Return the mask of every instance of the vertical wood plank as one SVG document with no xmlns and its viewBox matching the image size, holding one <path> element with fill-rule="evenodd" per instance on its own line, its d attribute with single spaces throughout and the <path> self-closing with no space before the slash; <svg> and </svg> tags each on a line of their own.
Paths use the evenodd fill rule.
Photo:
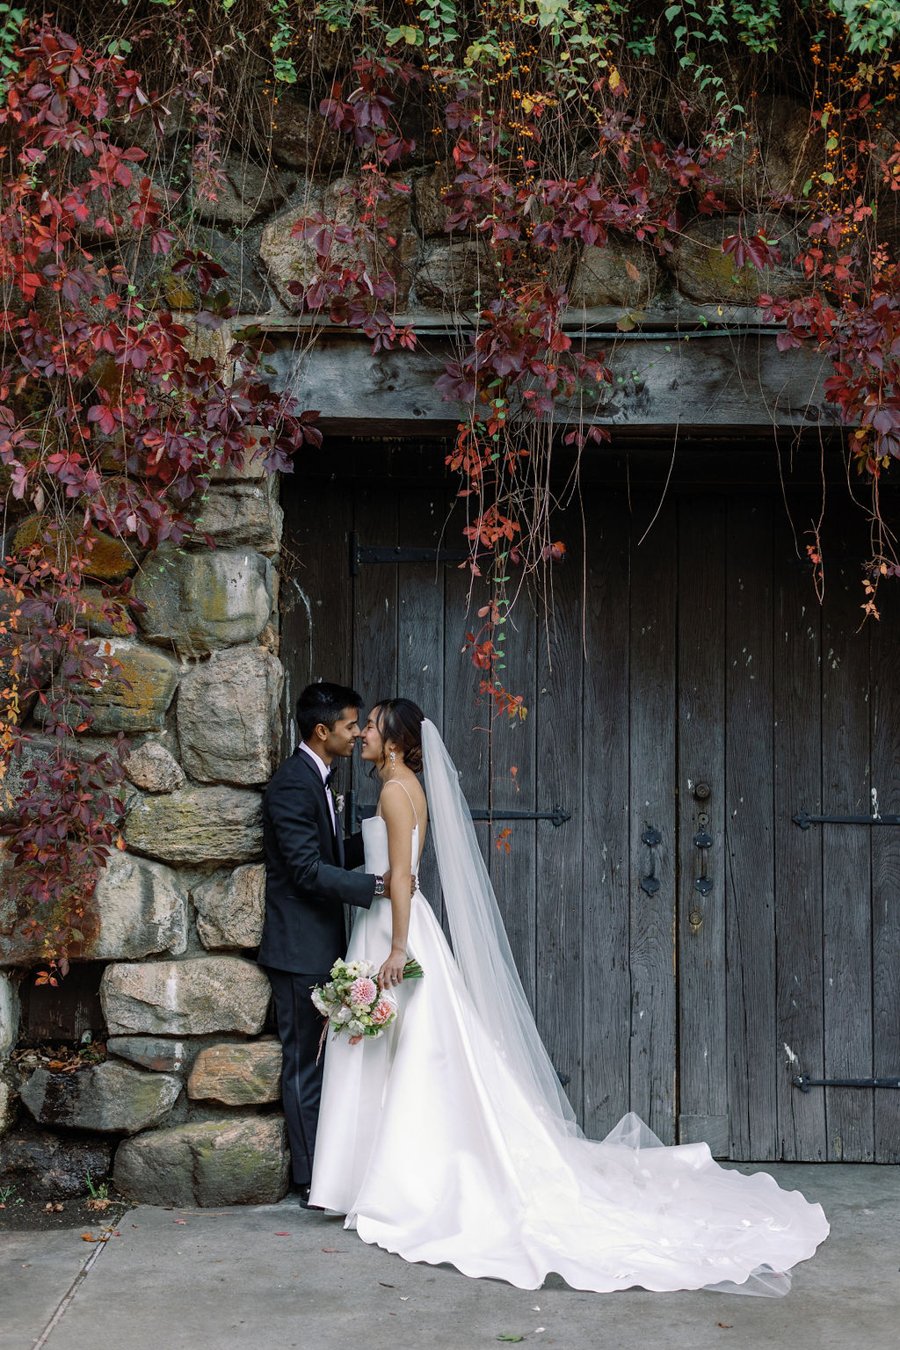
<svg viewBox="0 0 900 1350">
<path fill-rule="evenodd" d="M 629 895 L 629 524 L 626 500 L 595 490 L 585 502 L 589 533 L 585 585 L 585 645 L 583 721 L 584 745 L 582 796 L 583 822 L 583 947 L 586 978 L 584 1008 L 584 1130 L 589 1136 L 602 1139 L 630 1107 L 630 1005 L 631 1001 Z"/>
<path fill-rule="evenodd" d="M 538 1028 L 579 1120 L 582 1116 L 582 1022 L 573 1011 L 581 1006 L 584 965 L 582 913 L 582 855 L 583 839 L 582 782 L 584 723 L 582 631 L 582 550 L 580 513 L 573 510 L 558 518 L 558 530 L 569 550 L 565 564 L 554 568 L 552 612 L 547 635 L 540 626 L 537 666 L 537 787 L 543 801 L 568 805 L 573 818 L 559 829 L 546 820 L 537 825 L 537 968 L 536 1017 Z"/>
<path fill-rule="evenodd" d="M 872 828 L 873 1002 L 873 1069 L 876 1077 L 900 1074 L 900 828 L 887 826 Z M 897 708 L 897 673 L 900 668 L 900 597 L 885 585 L 879 597 L 881 620 L 870 631 L 872 678 L 871 713 L 872 743 L 872 794 L 881 815 L 900 814 L 900 719 Z M 874 1137 L 875 1159 L 883 1163 L 900 1163 L 900 1091 L 881 1090 L 874 1093 Z"/>
<path fill-rule="evenodd" d="M 778 1126 L 778 1156 L 786 1160 L 817 1161 L 826 1159 L 825 1096 L 821 1090 L 803 1093 L 791 1084 L 798 1073 L 821 1078 L 824 1071 L 822 942 L 822 837 L 820 829 L 800 830 L 792 819 L 799 810 L 821 815 L 821 613 L 809 569 L 800 565 L 789 522 L 778 512 L 775 522 L 774 717 L 775 861 L 777 954 L 776 969 L 776 1043 Z M 799 504 L 791 510 L 796 520 L 804 519 Z"/>
<path fill-rule="evenodd" d="M 772 506 L 769 500 L 754 501 L 732 497 L 728 511 L 727 667 L 726 690 L 726 775 L 727 945 L 728 953 L 727 1026 L 732 1156 L 737 1159 L 770 1159 L 775 1156 L 777 1129 L 775 1039 L 775 944 L 772 735 Z"/>
<path fill-rule="evenodd" d="M 438 727 L 443 720 L 444 676 L 444 566 L 433 561 L 424 563 L 403 563 L 398 566 L 398 661 L 396 695 L 412 699 Z M 398 494 L 398 542 L 403 546 L 427 547 L 437 552 L 446 520 L 446 490 L 436 469 L 434 487 L 403 487 Z M 420 870 L 420 886 L 428 897 L 439 893 L 436 859 L 433 849 L 426 849 Z"/>
<path fill-rule="evenodd" d="M 631 760 L 630 884 L 631 1052 L 630 1076 L 632 1105 L 664 1143 L 675 1142 L 675 1098 L 676 1010 L 674 960 L 676 883 L 675 640 L 677 565 L 675 505 L 671 501 L 664 505 L 647 538 L 637 546 L 656 505 L 646 506 L 634 518 L 631 549 L 630 690 Z M 641 879 L 654 873 L 660 887 L 650 896 L 640 886 Z M 659 843 L 649 847 L 640 836 L 650 827 L 662 835 Z"/>
<path fill-rule="evenodd" d="M 444 570 L 444 608 L 446 616 L 444 674 L 444 714 L 443 737 L 460 775 L 461 787 L 471 809 L 488 809 L 490 789 L 490 757 L 491 709 L 478 694 L 480 675 L 463 649 L 466 633 L 481 622 L 476 616 L 477 609 L 487 600 L 485 582 L 471 578 L 470 569 L 449 565 Z M 445 545 L 449 548 L 466 545 L 461 533 L 465 520 L 462 504 L 457 501 L 449 518 L 445 535 Z M 476 824 L 476 831 L 486 863 L 490 866 L 490 832 L 486 824 Z"/>
<path fill-rule="evenodd" d="M 826 825 L 822 828 L 824 894 L 824 1040 L 826 1077 L 869 1077 L 873 1066 L 872 1024 L 871 829 L 860 826 Z M 855 533 L 843 526 L 840 537 L 826 544 L 827 586 L 822 629 L 823 800 L 825 814 L 868 815 L 871 810 L 869 767 L 869 626 L 860 630 L 860 592 Z M 871 1161 L 874 1155 L 872 1092 L 836 1088 L 825 1091 L 829 1159 L 841 1161 Z"/>
<path fill-rule="evenodd" d="M 353 582 L 353 684 L 364 700 L 363 718 L 378 700 L 392 696 L 397 687 L 398 615 L 398 567 L 393 564 L 362 563 Z M 370 546 L 393 545 L 399 542 L 397 531 L 398 514 L 397 495 L 384 477 L 358 483 L 354 495 L 354 528 L 360 544 Z M 368 767 L 356 756 L 353 763 L 353 786 L 359 806 L 374 806 L 378 791 L 377 779 L 369 777 Z"/>
<path fill-rule="evenodd" d="M 522 695 L 529 713 L 524 722 L 503 717 L 494 719 L 491 735 L 491 810 L 500 813 L 506 810 L 531 811 L 553 806 L 545 800 L 545 786 L 537 782 L 535 691 L 535 652 L 539 622 L 530 595 L 521 594 L 505 627 L 505 679 L 512 692 Z M 491 877 L 520 976 L 533 1011 L 535 1006 L 537 944 L 536 939 L 536 869 L 537 821 L 494 821 L 491 836 Z M 502 845 L 501 832 L 508 829 L 508 849 Z"/>
<path fill-rule="evenodd" d="M 294 709 L 299 692 L 309 683 L 322 679 L 346 684 L 351 679 L 353 632 L 352 600 L 349 576 L 349 537 L 353 506 L 347 491 L 332 484 L 313 480 L 301 482 L 299 476 L 289 475 L 282 478 L 282 503 L 285 514 L 280 560 L 280 656 L 285 669 L 283 756 L 291 754 L 297 743 Z"/>
<path fill-rule="evenodd" d="M 679 1035 L 679 1141 L 706 1141 L 716 1156 L 728 1156 L 729 1142 L 726 1044 L 722 1032 L 726 1019 L 725 806 L 725 584 L 726 524 L 724 500 L 713 498 L 684 498 L 679 504 L 678 695 L 679 906 L 678 925 Z M 714 843 L 703 851 L 693 841 L 702 830 Z M 695 884 L 704 874 L 713 887 L 705 897 Z M 710 796 L 695 796 L 696 784 L 707 784 Z"/>
</svg>

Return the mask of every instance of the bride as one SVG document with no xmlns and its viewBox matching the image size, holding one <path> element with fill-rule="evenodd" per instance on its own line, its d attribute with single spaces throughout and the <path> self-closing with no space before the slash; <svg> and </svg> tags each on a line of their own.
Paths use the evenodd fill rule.
<svg viewBox="0 0 900 1350">
<path fill-rule="evenodd" d="M 382 784 L 377 815 L 363 822 L 367 871 L 390 874 L 390 895 L 359 914 L 346 959 L 380 962 L 379 981 L 398 1001 L 399 1015 L 384 1035 L 355 1045 L 336 1037 L 327 1048 L 310 1205 L 342 1213 L 361 1238 L 411 1261 L 449 1262 L 468 1276 L 501 1278 L 521 1288 L 536 1289 L 554 1271 L 575 1288 L 602 1292 L 637 1286 L 658 1292 L 713 1287 L 734 1292 L 781 1294 L 789 1289 L 788 1269 L 811 1256 L 829 1232 L 822 1208 L 784 1190 L 765 1172 L 749 1176 L 718 1166 L 704 1143 L 664 1147 L 637 1117 L 629 1113 L 602 1143 L 584 1138 L 540 1039 L 521 985 L 455 768 L 434 726 L 410 700 L 394 698 L 374 707 L 362 734 L 362 758 L 374 765 Z M 455 958 L 415 877 L 430 822 Z M 422 964 L 424 979 L 403 982 L 403 967 L 410 957 Z"/>
</svg>

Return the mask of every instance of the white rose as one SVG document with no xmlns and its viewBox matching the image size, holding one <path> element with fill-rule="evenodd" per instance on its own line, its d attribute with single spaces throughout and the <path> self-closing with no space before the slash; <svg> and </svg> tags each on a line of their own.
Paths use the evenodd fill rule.
<svg viewBox="0 0 900 1350">
<path fill-rule="evenodd" d="M 363 1035 L 365 1031 L 365 1028 L 363 1023 L 353 1018 L 347 1025 L 347 1030 L 350 1035 Z"/>
<path fill-rule="evenodd" d="M 342 1006 L 333 1014 L 333 1021 L 338 1025 L 343 1025 L 349 1022 L 353 1015 L 350 1009 L 346 1006 Z"/>
</svg>

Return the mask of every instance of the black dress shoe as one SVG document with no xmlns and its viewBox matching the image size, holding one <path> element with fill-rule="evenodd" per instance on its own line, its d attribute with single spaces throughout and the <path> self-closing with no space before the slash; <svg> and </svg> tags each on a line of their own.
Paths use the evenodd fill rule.
<svg viewBox="0 0 900 1350">
<path fill-rule="evenodd" d="M 304 1184 L 295 1184 L 292 1188 L 292 1194 L 297 1196 L 299 1205 L 304 1208 L 309 1207 L 310 1186 L 309 1182 Z"/>
</svg>

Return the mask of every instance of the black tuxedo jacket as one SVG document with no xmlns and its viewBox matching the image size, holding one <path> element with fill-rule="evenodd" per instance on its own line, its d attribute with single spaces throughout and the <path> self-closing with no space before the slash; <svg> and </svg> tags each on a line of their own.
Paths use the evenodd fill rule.
<svg viewBox="0 0 900 1350">
<path fill-rule="evenodd" d="M 263 830 L 266 871 L 266 901 L 263 933 L 257 959 L 261 965 L 288 972 L 316 974 L 326 972 L 346 948 L 343 904 L 369 907 L 374 897 L 375 876 L 349 871 L 363 861 L 362 838 L 359 834 L 345 841 L 333 832 L 325 785 L 316 765 L 299 747 L 272 777 L 263 798 Z"/>
</svg>

